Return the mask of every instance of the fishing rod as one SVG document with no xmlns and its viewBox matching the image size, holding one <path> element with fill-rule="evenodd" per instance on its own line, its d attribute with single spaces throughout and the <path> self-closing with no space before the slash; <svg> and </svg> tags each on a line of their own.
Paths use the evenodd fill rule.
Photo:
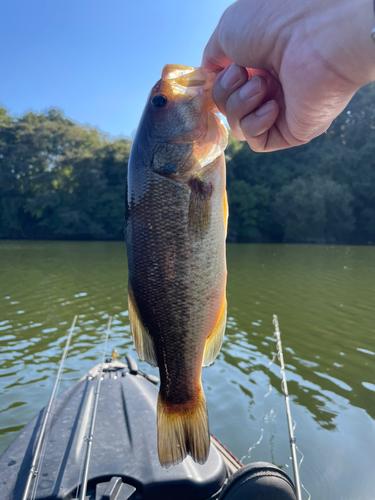
<svg viewBox="0 0 375 500">
<path fill-rule="evenodd" d="M 86 440 L 87 444 L 86 449 L 86 453 L 84 463 L 81 491 L 80 493 L 79 500 L 86 500 L 87 485 L 89 468 L 92 448 L 93 437 L 98 406 L 101 383 L 106 350 L 107 346 L 108 339 L 111 327 L 112 317 L 109 318 L 106 330 L 106 334 L 102 356 L 99 374 L 97 376 L 97 382 L 93 407 L 91 415 L 91 420 L 89 434 Z M 78 489 L 77 492 L 78 495 Z"/>
<path fill-rule="evenodd" d="M 279 360 L 280 360 L 282 380 L 282 388 L 284 393 L 289 434 L 294 476 L 297 496 L 297 500 L 302 500 L 301 485 L 300 481 L 299 472 L 296 449 L 296 439 L 294 435 L 294 431 L 293 426 L 290 406 L 288 389 L 286 380 L 284 359 L 283 354 L 281 340 L 281 334 L 278 321 L 277 315 L 273 315 L 273 323 L 275 327 L 275 332 L 277 339 L 277 347 Z"/>
<path fill-rule="evenodd" d="M 37 466 L 39 456 L 50 416 L 52 415 L 52 409 L 56 394 L 58 385 L 61 379 L 63 368 L 75 326 L 77 318 L 75 314 L 66 343 L 60 363 L 59 369 L 55 381 L 50 397 L 43 419 L 37 443 L 33 457 L 22 499 L 23 500 L 27 500 L 29 493 L 31 481 L 38 476 L 39 471 Z"/>
</svg>

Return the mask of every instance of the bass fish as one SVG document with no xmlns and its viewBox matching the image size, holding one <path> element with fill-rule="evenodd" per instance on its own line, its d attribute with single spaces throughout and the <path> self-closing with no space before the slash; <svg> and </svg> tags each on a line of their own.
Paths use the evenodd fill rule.
<svg viewBox="0 0 375 500">
<path fill-rule="evenodd" d="M 127 203 L 125 214 L 125 229 L 129 270 L 128 299 L 129 320 L 136 349 L 140 358 L 159 368 L 161 381 L 157 407 L 158 453 L 161 465 L 166 468 L 179 463 L 189 454 L 196 463 L 206 463 L 210 446 L 210 438 L 206 402 L 201 382 L 201 368 L 212 363 L 221 346 L 226 323 L 226 268 L 225 245 L 228 212 L 224 150 L 227 144 L 227 129 L 216 115 L 211 90 L 215 75 L 203 69 L 176 65 L 165 65 L 161 78 L 151 90 L 132 146 L 128 168 Z"/>
</svg>

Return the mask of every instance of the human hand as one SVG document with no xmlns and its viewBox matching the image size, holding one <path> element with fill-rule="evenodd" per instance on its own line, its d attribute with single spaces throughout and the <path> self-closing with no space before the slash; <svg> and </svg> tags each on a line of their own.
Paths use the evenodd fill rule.
<svg viewBox="0 0 375 500">
<path fill-rule="evenodd" d="M 323 133 L 346 106 L 356 91 L 362 86 L 375 79 L 375 47 L 369 35 L 375 22 L 372 7 L 372 0 L 309 0 L 309 2 L 297 0 L 238 0 L 226 10 L 205 49 L 201 66 L 211 70 L 223 69 L 215 79 L 212 94 L 218 108 L 226 116 L 233 135 L 240 140 L 246 140 L 254 151 L 263 152 L 279 150 L 303 144 Z"/>
</svg>

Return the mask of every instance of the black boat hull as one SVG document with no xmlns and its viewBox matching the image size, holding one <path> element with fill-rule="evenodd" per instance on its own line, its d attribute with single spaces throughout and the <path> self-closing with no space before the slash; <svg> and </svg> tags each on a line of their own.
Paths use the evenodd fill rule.
<svg viewBox="0 0 375 500">
<path fill-rule="evenodd" d="M 167 470 L 160 466 L 157 453 L 156 408 L 158 390 L 155 386 L 157 379 L 140 371 L 132 358 L 127 357 L 127 365 L 108 359 L 104 367 L 89 466 L 86 500 L 241 500 L 245 498 L 275 500 L 296 500 L 293 484 L 287 475 L 274 465 L 261 462 L 243 467 L 223 445 L 212 436 L 208 461 L 203 465 L 198 465 L 189 457 L 179 464 Z M 83 466 L 97 381 L 100 370 L 98 365 L 79 381 L 56 398 L 42 451 L 43 460 L 38 462 L 37 473 L 32 480 L 27 500 L 70 500 L 80 497 Z M 22 500 L 45 412 L 45 408 L 24 428 L 0 458 L 0 500 Z"/>
</svg>

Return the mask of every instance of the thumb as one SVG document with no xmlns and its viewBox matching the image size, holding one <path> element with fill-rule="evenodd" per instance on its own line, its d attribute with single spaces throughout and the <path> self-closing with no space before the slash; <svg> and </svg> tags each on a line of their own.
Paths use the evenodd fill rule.
<svg viewBox="0 0 375 500">
<path fill-rule="evenodd" d="M 209 40 L 204 50 L 201 65 L 204 68 L 208 70 L 220 70 L 226 67 L 233 62 L 227 57 L 222 48 L 219 39 L 219 23 Z"/>
</svg>

